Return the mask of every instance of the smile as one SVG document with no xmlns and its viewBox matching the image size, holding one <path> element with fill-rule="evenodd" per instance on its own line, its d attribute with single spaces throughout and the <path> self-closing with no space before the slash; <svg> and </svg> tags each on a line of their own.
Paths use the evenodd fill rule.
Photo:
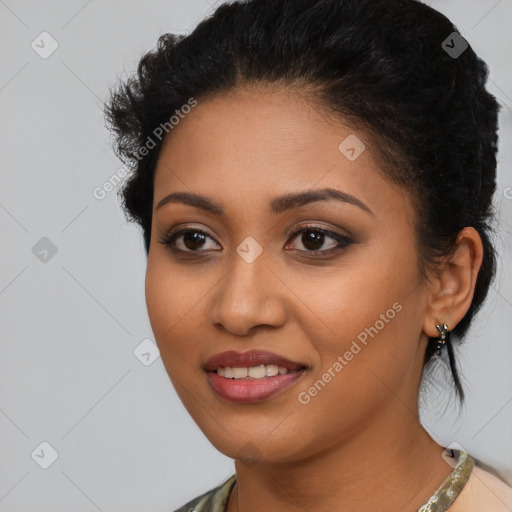
<svg viewBox="0 0 512 512">
<path fill-rule="evenodd" d="M 305 372 L 305 368 L 292 371 L 282 368 L 287 373 L 280 373 L 278 367 L 261 365 L 257 367 L 243 368 L 239 367 L 231 368 L 220 368 L 216 371 L 210 371 L 207 375 L 211 387 L 218 396 L 233 403 L 251 403 L 263 401 L 273 397 L 291 387 Z M 256 372 L 257 375 L 261 375 L 263 371 L 273 373 L 275 372 L 274 368 L 278 370 L 278 374 L 252 377 L 248 372 Z M 221 374 L 230 375 L 231 371 L 233 375 L 229 377 Z"/>
</svg>

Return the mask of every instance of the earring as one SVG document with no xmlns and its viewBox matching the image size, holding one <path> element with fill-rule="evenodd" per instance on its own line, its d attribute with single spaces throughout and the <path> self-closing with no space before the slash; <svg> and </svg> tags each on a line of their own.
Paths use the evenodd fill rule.
<svg viewBox="0 0 512 512">
<path fill-rule="evenodd" d="M 436 354 L 440 354 L 443 346 L 446 342 L 446 338 L 448 331 L 449 333 L 448 326 L 445 324 L 441 325 L 437 323 L 436 322 L 436 327 L 438 330 L 440 334 L 436 341 L 437 344 L 436 349 Z"/>
</svg>

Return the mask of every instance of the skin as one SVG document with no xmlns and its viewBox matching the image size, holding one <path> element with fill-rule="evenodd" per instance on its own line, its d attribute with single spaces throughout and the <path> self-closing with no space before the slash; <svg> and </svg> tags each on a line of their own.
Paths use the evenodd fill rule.
<svg viewBox="0 0 512 512">
<path fill-rule="evenodd" d="M 419 422 L 417 405 L 424 353 L 429 336 L 437 336 L 436 321 L 454 328 L 469 308 L 483 252 L 479 233 L 469 227 L 460 232 L 457 250 L 427 282 L 420 277 L 412 222 L 416 214 L 408 193 L 391 184 L 381 172 L 378 159 L 366 134 L 327 116 L 296 92 L 262 86 L 242 88 L 198 103 L 165 140 L 155 174 L 153 219 L 145 289 L 149 317 L 165 368 L 183 404 L 202 431 L 218 450 L 235 460 L 237 482 L 228 502 L 228 512 L 330 510 L 413 512 L 426 501 L 453 469 L 440 457 L 444 449 L 431 438 Z M 227 350 L 245 351 L 256 348 L 271 351 L 307 365 L 309 369 L 292 387 L 268 400 L 240 405 L 221 399 L 211 388 L 202 366 L 211 355 Z M 299 403 L 298 394 L 309 389 L 347 351 L 360 332 L 371 326 L 397 302 L 403 307 L 308 404 Z M 333 200 L 315 202 L 275 215 L 270 213 L 269 203 L 276 195 L 328 187 L 352 194 L 371 209 L 372 214 L 354 205 Z M 352 238 L 354 242 L 331 256 L 313 255 L 303 235 L 289 236 L 306 222 Z M 176 256 L 159 240 L 172 228 L 184 224 L 209 235 L 196 253 L 180 236 L 175 244 L 193 258 Z M 169 203 L 156 210 L 160 199 L 177 190 L 208 195 L 224 206 L 225 214 L 218 215 L 181 203 Z M 364 142 L 367 149 L 352 162 L 337 147 L 351 132 Z M 250 265 L 236 253 L 236 247 L 250 235 L 264 250 Z M 334 247 L 337 241 L 326 235 L 320 251 Z"/>
</svg>

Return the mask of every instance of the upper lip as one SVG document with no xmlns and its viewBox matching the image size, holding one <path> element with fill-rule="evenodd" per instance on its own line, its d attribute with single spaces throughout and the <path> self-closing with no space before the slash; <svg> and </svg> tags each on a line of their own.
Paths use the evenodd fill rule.
<svg viewBox="0 0 512 512">
<path fill-rule="evenodd" d="M 250 350 L 243 353 L 231 350 L 216 354 L 207 360 L 204 366 L 205 371 L 214 371 L 221 367 L 249 367 L 263 365 L 274 365 L 288 369 L 290 371 L 294 371 L 299 369 L 306 368 L 305 364 L 293 361 L 268 351 L 260 350 Z"/>
</svg>

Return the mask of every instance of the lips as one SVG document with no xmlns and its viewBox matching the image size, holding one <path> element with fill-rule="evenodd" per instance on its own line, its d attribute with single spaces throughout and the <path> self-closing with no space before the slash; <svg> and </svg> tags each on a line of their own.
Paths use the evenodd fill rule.
<svg viewBox="0 0 512 512">
<path fill-rule="evenodd" d="M 297 362 L 267 351 L 255 350 L 245 352 L 227 351 L 215 355 L 206 361 L 204 366 L 211 389 L 223 400 L 236 404 L 248 404 L 260 402 L 270 399 L 290 388 L 302 378 L 308 368 L 304 363 Z M 272 365 L 288 369 L 288 373 L 258 378 L 230 378 L 219 375 L 216 371 L 221 367 L 229 367 L 234 368 L 239 367 L 254 367 L 262 365 Z"/>
<path fill-rule="evenodd" d="M 228 351 L 217 354 L 207 360 L 204 366 L 205 371 L 210 372 L 216 371 L 220 367 L 250 367 L 262 365 L 273 365 L 286 368 L 289 371 L 296 371 L 307 367 L 305 363 L 296 362 L 268 351 L 256 350 L 252 350 L 243 353 L 234 351 Z"/>
</svg>

